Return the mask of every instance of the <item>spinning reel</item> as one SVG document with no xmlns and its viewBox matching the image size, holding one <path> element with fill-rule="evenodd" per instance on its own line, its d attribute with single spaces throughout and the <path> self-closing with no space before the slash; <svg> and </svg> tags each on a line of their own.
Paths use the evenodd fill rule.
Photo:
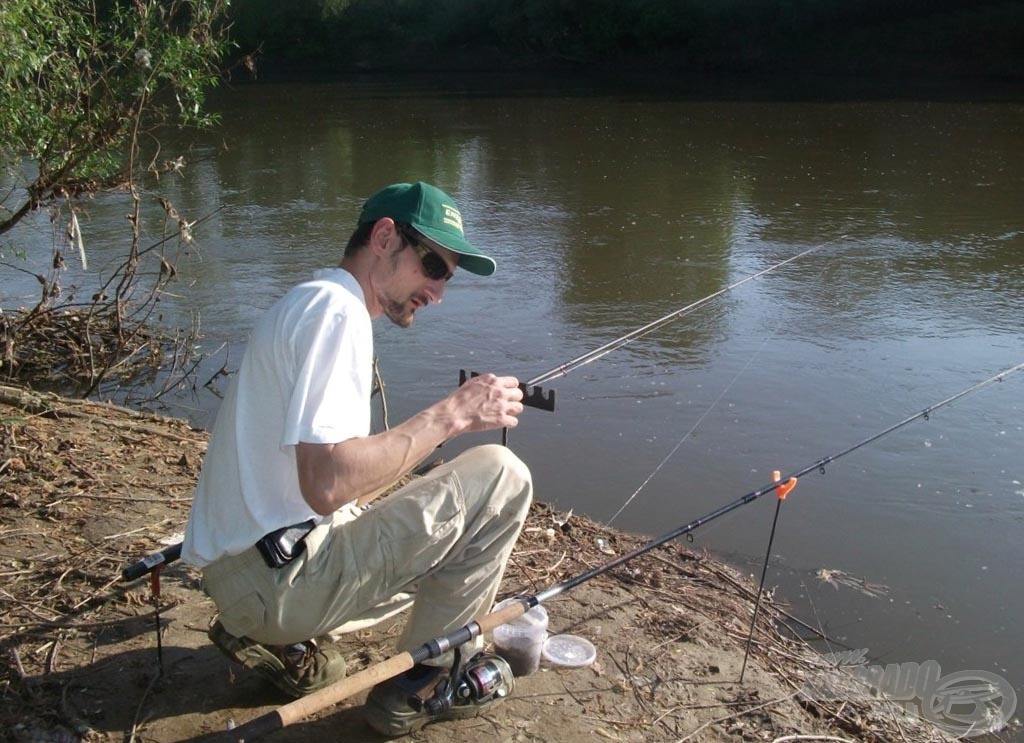
<svg viewBox="0 0 1024 743">
<path fill-rule="evenodd" d="M 507 662 L 499 656 L 485 653 L 478 653 L 462 667 L 460 651 L 457 647 L 454 651 L 454 659 L 449 675 L 435 686 L 431 695 L 425 699 L 415 695 L 409 698 L 410 706 L 417 710 L 424 710 L 433 715 L 439 715 L 456 705 L 476 704 L 481 705 L 506 697 L 512 692 L 514 685 L 514 677 Z"/>
</svg>

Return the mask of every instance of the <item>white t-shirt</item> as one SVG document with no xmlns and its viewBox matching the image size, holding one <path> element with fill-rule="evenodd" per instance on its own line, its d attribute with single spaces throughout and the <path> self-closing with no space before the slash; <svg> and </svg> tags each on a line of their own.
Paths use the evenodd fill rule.
<svg viewBox="0 0 1024 743">
<path fill-rule="evenodd" d="M 294 447 L 299 443 L 334 443 L 369 434 L 373 347 L 372 326 L 361 288 L 353 276 L 340 267 L 318 271 L 313 280 L 296 286 L 268 310 L 255 327 L 238 372 L 218 413 L 190 513 L 181 558 L 199 568 L 224 556 L 242 553 L 268 532 L 318 516 L 305 501 L 300 492 Z"/>
</svg>

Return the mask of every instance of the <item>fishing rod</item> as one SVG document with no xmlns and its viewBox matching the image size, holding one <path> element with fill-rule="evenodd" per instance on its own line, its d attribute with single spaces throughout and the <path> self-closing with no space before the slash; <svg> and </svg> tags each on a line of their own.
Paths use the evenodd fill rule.
<svg viewBox="0 0 1024 743">
<path fill-rule="evenodd" d="M 919 419 L 928 419 L 932 413 L 962 398 L 1024 369 L 1023 362 L 970 386 L 842 450 L 795 471 L 783 478 L 776 472 L 772 483 L 744 495 L 708 513 L 605 563 L 531 596 L 517 596 L 501 608 L 478 618 L 450 633 L 434 638 L 412 650 L 403 652 L 321 690 L 282 706 L 229 731 L 219 732 L 193 739 L 194 743 L 246 743 L 284 728 L 412 668 L 417 664 L 440 656 L 505 623 L 510 622 L 535 607 L 662 545 L 674 540 L 771 492 L 777 492 L 781 500 L 803 475 L 816 471 L 824 474 L 827 465 L 876 441 Z"/>
<path fill-rule="evenodd" d="M 519 387 L 523 393 L 522 405 L 552 411 L 555 404 L 555 390 L 544 390 L 539 384 L 556 378 L 566 376 L 574 370 L 599 359 L 639 338 L 691 313 L 721 296 L 745 284 L 847 237 L 843 235 L 812 247 L 724 287 L 704 297 L 648 323 L 598 347 L 550 369 L 520 384 Z M 460 370 L 459 386 L 478 373 Z M 508 446 L 508 428 L 502 430 L 502 444 Z"/>
<path fill-rule="evenodd" d="M 845 235 L 810 248 L 733 283 L 721 289 L 630 332 L 595 349 L 557 366 L 525 382 L 527 386 L 537 385 L 555 378 L 568 375 L 572 371 L 592 362 L 665 325 L 692 312 L 719 297 L 743 285 L 823 248 L 828 245 L 846 237 Z"/>
<path fill-rule="evenodd" d="M 519 385 L 524 394 L 522 403 L 527 406 L 554 411 L 555 390 L 546 391 L 536 385 L 555 378 L 568 375 L 571 371 L 590 363 L 633 341 L 669 323 L 694 311 L 722 295 L 737 288 L 746 283 L 763 276 L 846 237 L 844 235 L 810 248 L 737 281 L 713 293 L 691 303 L 580 356 L 557 366 Z M 149 573 L 160 566 L 174 561 L 180 557 L 181 547 L 180 543 L 143 558 L 127 567 L 122 571 L 122 580 L 129 582 Z M 460 386 L 477 373 L 460 370 Z M 428 469 L 436 463 L 430 462 L 414 472 Z M 503 433 L 503 443 L 507 444 L 507 428 Z M 215 212 L 202 218 L 200 222 L 212 217 Z"/>
</svg>

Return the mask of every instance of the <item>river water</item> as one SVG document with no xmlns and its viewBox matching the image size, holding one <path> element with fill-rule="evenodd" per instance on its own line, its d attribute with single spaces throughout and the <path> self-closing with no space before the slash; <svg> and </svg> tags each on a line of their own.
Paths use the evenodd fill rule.
<svg viewBox="0 0 1024 743">
<path fill-rule="evenodd" d="M 851 100 L 593 91 L 581 86 L 492 87 L 368 82 L 240 86 L 217 95 L 223 126 L 198 140 L 183 175 L 164 178 L 178 210 L 194 219 L 224 208 L 196 228 L 196 244 L 163 311 L 170 322 L 200 316 L 206 351 L 218 351 L 200 373 L 200 383 L 222 365 L 237 366 L 248 331 L 264 308 L 319 266 L 336 263 L 364 197 L 387 182 L 430 180 L 458 197 L 470 237 L 497 258 L 500 272 L 488 279 L 458 273 L 441 305 L 422 312 L 408 332 L 378 322 L 378 348 L 392 422 L 450 391 L 461 368 L 533 377 L 640 326 L 812 247 L 814 252 L 737 288 L 672 324 L 548 385 L 557 392 L 557 412 L 527 410 L 509 442 L 533 469 L 539 499 L 626 529 L 658 536 L 768 483 L 773 469 L 791 472 L 838 452 L 1024 359 L 1024 104 L 997 97 L 860 95 Z M 1024 604 L 1016 579 L 1024 570 L 1024 373 L 986 387 L 803 478 L 782 509 L 767 580 L 804 620 L 881 663 L 938 661 L 944 673 L 976 669 L 1000 674 L 1024 691 L 1024 649 L 1018 624 Z M 769 496 L 695 532 L 694 542 L 759 575 L 775 503 Z M 110 265 L 101 244 L 122 244 L 124 204 L 108 198 L 89 204 L 86 222 L 92 273 Z M 209 427 L 219 398 L 203 389 L 177 401 L 175 411 Z M 832 569 L 877 586 L 875 596 L 821 577 Z M 5 300 L 36 289 L 5 272 Z M 451 454 L 492 434 L 445 445 Z"/>
</svg>

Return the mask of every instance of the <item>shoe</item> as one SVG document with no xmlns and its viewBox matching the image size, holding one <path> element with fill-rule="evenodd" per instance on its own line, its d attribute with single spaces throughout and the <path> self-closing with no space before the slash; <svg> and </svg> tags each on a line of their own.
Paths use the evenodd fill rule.
<svg viewBox="0 0 1024 743">
<path fill-rule="evenodd" d="M 450 669 L 423 665 L 419 665 L 372 688 L 363 706 L 366 722 L 377 732 L 388 737 L 402 736 L 416 731 L 433 722 L 474 718 L 481 714 L 487 705 L 499 702 L 513 691 L 514 677 L 506 661 L 497 655 L 480 653 L 463 666 L 454 684 L 450 677 Z"/>
<path fill-rule="evenodd" d="M 341 653 L 334 647 L 321 647 L 313 640 L 282 646 L 263 645 L 245 637 L 236 637 L 227 632 L 217 618 L 211 625 L 208 634 L 211 641 L 230 659 L 261 674 L 283 692 L 295 698 L 320 690 L 345 677 L 346 665 Z"/>
</svg>

